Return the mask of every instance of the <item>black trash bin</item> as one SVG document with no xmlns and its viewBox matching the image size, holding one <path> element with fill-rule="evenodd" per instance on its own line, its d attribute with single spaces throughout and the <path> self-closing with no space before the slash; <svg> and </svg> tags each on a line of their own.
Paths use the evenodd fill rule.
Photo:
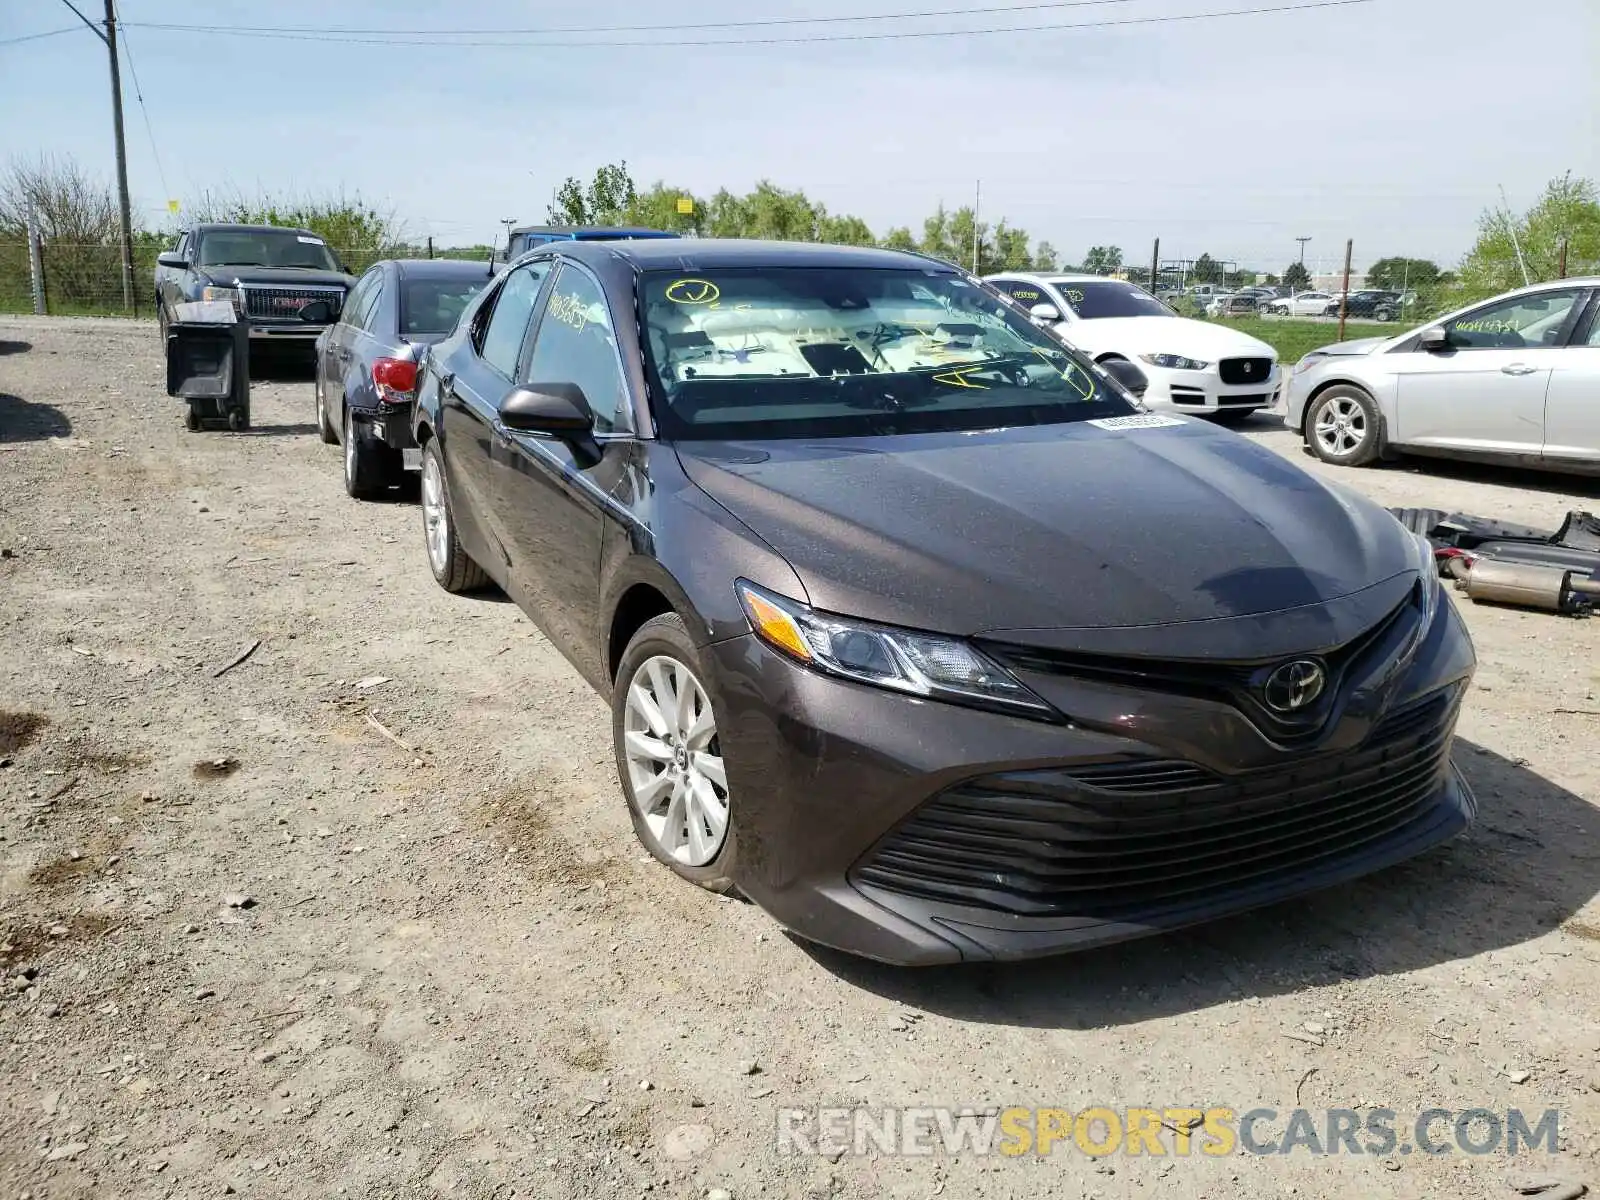
<svg viewBox="0 0 1600 1200">
<path fill-rule="evenodd" d="M 198 431 L 205 420 L 222 420 L 235 431 L 250 427 L 250 402 L 248 325 L 233 319 L 232 305 L 179 304 L 179 319 L 169 323 L 166 347 L 167 393 L 187 402 L 186 428 Z"/>
</svg>

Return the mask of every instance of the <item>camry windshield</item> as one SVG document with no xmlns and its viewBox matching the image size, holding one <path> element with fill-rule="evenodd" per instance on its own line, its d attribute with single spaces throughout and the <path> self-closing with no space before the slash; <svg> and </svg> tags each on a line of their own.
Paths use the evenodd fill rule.
<svg viewBox="0 0 1600 1200">
<path fill-rule="evenodd" d="M 322 238 L 289 230 L 219 230 L 203 233 L 200 238 L 197 261 L 199 266 L 252 266 L 340 271 L 339 265 Z"/>
<path fill-rule="evenodd" d="M 1005 302 L 948 270 L 776 268 L 646 273 L 640 286 L 648 355 L 664 404 L 657 420 L 664 436 L 681 440 L 879 435 L 1047 424 L 1126 415 L 1135 410 L 1126 393 Z"/>
<path fill-rule="evenodd" d="M 1068 281 L 1057 284 L 1058 290 L 1076 315 L 1082 319 L 1116 318 L 1148 316 L 1169 317 L 1175 315 L 1169 308 L 1141 289 L 1132 285 L 1114 281 L 1097 282 Z"/>
</svg>

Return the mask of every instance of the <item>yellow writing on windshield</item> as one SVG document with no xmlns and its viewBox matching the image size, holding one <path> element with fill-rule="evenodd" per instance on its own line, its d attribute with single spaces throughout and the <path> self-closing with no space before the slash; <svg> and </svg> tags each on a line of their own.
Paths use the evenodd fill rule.
<svg viewBox="0 0 1600 1200">
<path fill-rule="evenodd" d="M 675 281 L 667 287 L 664 294 L 668 300 L 681 305 L 702 305 L 711 304 L 720 298 L 720 290 L 717 285 L 707 280 L 691 278 L 684 278 Z"/>
<path fill-rule="evenodd" d="M 936 374 L 931 377 L 934 381 L 952 386 L 977 390 L 988 390 L 987 385 L 974 382 L 969 378 L 970 374 L 981 368 L 970 368 L 961 370 Z"/>
</svg>

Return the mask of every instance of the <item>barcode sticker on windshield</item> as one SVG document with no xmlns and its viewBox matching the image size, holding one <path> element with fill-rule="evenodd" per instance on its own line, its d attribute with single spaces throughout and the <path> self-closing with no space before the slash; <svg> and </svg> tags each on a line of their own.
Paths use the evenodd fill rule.
<svg viewBox="0 0 1600 1200">
<path fill-rule="evenodd" d="M 1089 420 L 1087 424 L 1109 430 L 1155 428 L 1181 426 L 1187 424 L 1184 420 L 1153 413 Z"/>
<path fill-rule="evenodd" d="M 319 245 L 325 244 L 322 239 L 315 237 L 301 235 L 297 235 L 297 240 L 302 243 L 308 244 Z"/>
</svg>

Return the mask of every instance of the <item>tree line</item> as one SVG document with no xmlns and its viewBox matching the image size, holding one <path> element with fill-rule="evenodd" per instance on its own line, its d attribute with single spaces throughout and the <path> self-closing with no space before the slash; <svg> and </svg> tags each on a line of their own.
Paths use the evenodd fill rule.
<svg viewBox="0 0 1600 1200">
<path fill-rule="evenodd" d="M 558 187 L 547 216 L 551 224 L 634 224 L 691 235 L 841 243 L 920 251 L 984 273 L 1010 270 L 1077 271 L 1100 276 L 1117 273 L 1150 287 L 1149 264 L 1127 264 L 1118 245 L 1091 245 L 1077 264 L 1067 262 L 1054 246 L 1004 219 L 982 220 L 972 206 L 938 207 L 917 226 L 901 225 L 877 233 L 857 215 L 836 213 L 804 192 L 764 180 L 744 194 L 724 188 L 707 195 L 659 181 L 641 189 L 623 161 L 602 166 L 586 180 L 570 176 Z M 1531 280 L 1600 270 L 1600 200 L 1593 180 L 1567 174 L 1550 182 L 1536 203 L 1521 215 L 1497 209 L 1484 211 L 1474 245 L 1454 272 L 1424 258 L 1396 256 L 1379 259 L 1366 272 L 1367 286 L 1419 291 L 1462 303 L 1522 285 L 1524 269 Z M 27 290 L 26 224 L 30 209 L 47 245 L 47 272 L 56 296 L 68 301 L 105 292 L 105 280 L 117 278 L 118 221 L 113 189 L 67 156 L 12 160 L 0 175 L 0 304 L 15 305 Z M 183 218 L 307 227 L 327 239 L 356 271 L 381 258 L 426 254 L 427 244 L 409 236 L 400 215 L 357 194 L 294 195 L 207 190 L 184 205 Z M 1187 281 L 1236 285 L 1257 279 L 1203 253 L 1187 271 Z M 135 231 L 135 265 L 146 271 L 175 233 L 140 221 Z M 1297 261 L 1264 282 L 1309 287 L 1309 272 Z M 470 246 L 433 246 L 435 255 L 488 258 L 495 248 L 482 243 Z"/>
</svg>

